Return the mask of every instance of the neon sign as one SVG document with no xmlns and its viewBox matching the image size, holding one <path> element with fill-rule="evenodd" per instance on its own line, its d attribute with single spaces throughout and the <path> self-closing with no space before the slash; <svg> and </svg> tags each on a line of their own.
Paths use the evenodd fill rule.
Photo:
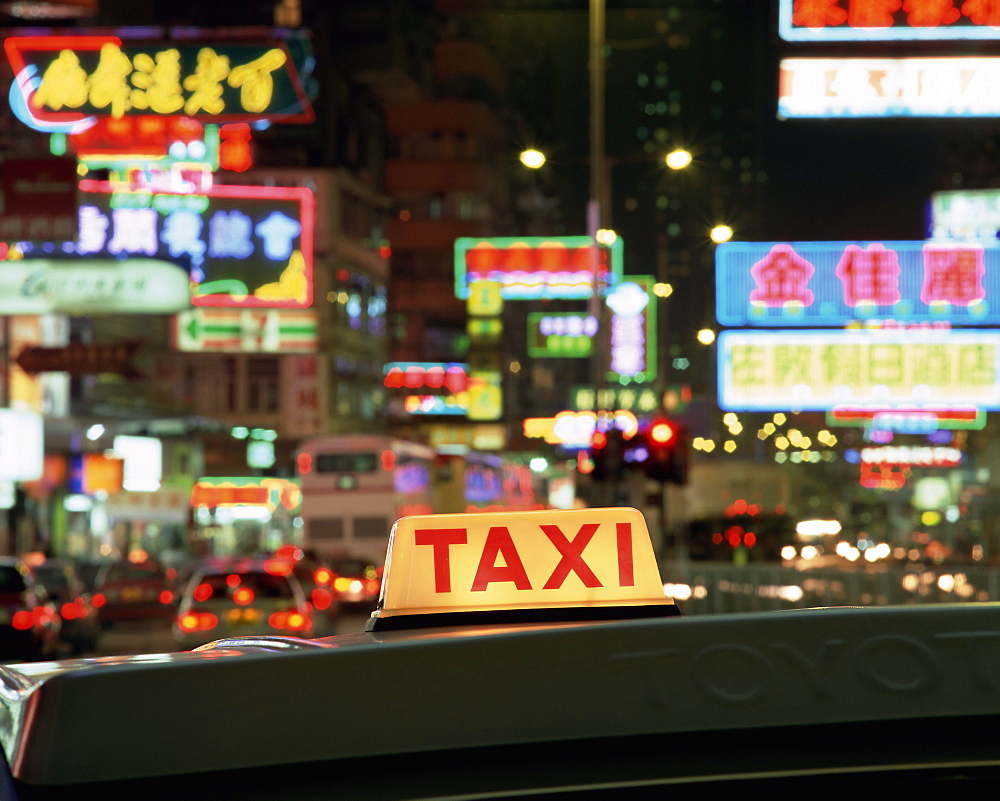
<svg viewBox="0 0 1000 801">
<path fill-rule="evenodd" d="M 503 299 L 586 299 L 592 296 L 596 279 L 598 291 L 603 293 L 605 285 L 616 283 L 623 271 L 623 244 L 620 237 L 610 244 L 596 244 L 589 236 L 548 238 L 534 237 L 504 237 L 488 239 L 460 238 L 455 241 L 455 292 L 457 298 L 468 299 L 472 282 L 487 280 L 499 282 Z"/>
<path fill-rule="evenodd" d="M 786 58 L 779 62 L 778 117 L 785 118 L 877 117 L 900 116 L 933 117 L 966 117 L 997 116 L 1000 112 L 1000 97 L 993 89 L 1000 80 L 1000 57 L 934 57 L 926 58 L 871 59 L 867 58 Z"/>
<path fill-rule="evenodd" d="M 544 313 L 529 313 L 527 317 L 527 349 L 530 356 L 538 358 L 552 357 L 559 358 L 577 358 L 589 356 L 592 348 L 592 338 L 598 334 L 598 317 L 578 312 L 546 312 Z"/>
<path fill-rule="evenodd" d="M 860 452 L 861 464 L 885 464 L 904 465 L 910 467 L 954 467 L 960 465 L 962 461 L 962 451 L 957 448 L 941 446 L 881 446 L 862 448 Z"/>
<path fill-rule="evenodd" d="M 808 410 L 827 411 L 841 406 L 892 405 L 904 406 L 1000 408 L 1000 330 L 888 330 L 874 331 L 852 330 L 840 331 L 727 331 L 718 337 L 720 406 L 728 410 Z"/>
<path fill-rule="evenodd" d="M 836 407 L 826 414 L 827 425 L 838 426 L 865 426 L 880 430 L 893 431 L 906 434 L 927 434 L 943 429 L 981 429 L 985 427 L 986 415 L 984 411 L 973 408 L 936 409 L 932 408 L 880 406 L 882 407 Z"/>
<path fill-rule="evenodd" d="M 31 116 L 25 123 L 47 131 L 50 124 L 76 124 L 98 116 L 121 117 L 134 114 L 179 115 L 215 122 L 270 120 L 309 123 L 315 118 L 287 42 L 258 40 L 125 41 L 113 35 L 8 37 L 3 46 L 17 80 L 14 85 L 22 95 L 20 101 Z"/>
<path fill-rule="evenodd" d="M 591 386 L 578 386 L 571 389 L 570 400 L 571 408 L 578 411 L 596 411 L 612 409 L 620 409 L 642 414 L 648 414 L 661 409 L 661 392 L 652 386 L 643 386 L 631 385 L 617 387 L 595 388 Z M 689 400 L 690 392 L 688 387 L 687 394 Z"/>
<path fill-rule="evenodd" d="M 63 247 L 68 255 L 114 258 L 146 257 L 191 264 L 192 302 L 194 306 L 229 306 L 307 308 L 312 304 L 313 272 L 314 199 L 311 190 L 301 187 L 215 186 L 195 195 L 144 190 L 133 192 L 112 182 L 81 181 L 78 240 Z M 27 256 L 34 249 L 26 244 L 22 248 Z"/>
<path fill-rule="evenodd" d="M 1000 5 L 979 0 L 908 0 L 904 4 L 898 0 L 779 0 L 779 34 L 786 41 L 854 41 L 1000 39 Z"/>
<path fill-rule="evenodd" d="M 649 276 L 630 276 L 609 291 L 606 302 L 612 311 L 610 327 L 610 369 L 607 377 L 613 380 L 652 381 L 656 375 L 656 304 L 652 289 L 655 279 Z"/>
<path fill-rule="evenodd" d="M 193 487 L 190 498 L 190 504 L 192 508 L 205 507 L 262 506 L 273 512 L 280 508 L 294 514 L 301 508 L 302 498 L 301 484 L 297 479 L 242 477 L 200 477 Z"/>
<path fill-rule="evenodd" d="M 984 325 L 1000 323 L 1000 248 L 993 244 L 975 242 L 921 241 L 882 242 L 724 243 L 716 249 L 717 319 L 723 325 L 777 326 L 846 325 L 856 320 L 871 321 L 890 316 L 896 322 Z"/>
<path fill-rule="evenodd" d="M 957 239 L 987 239 L 994 240 L 1000 237 L 1000 189 L 935 192 L 931 195 L 928 237 L 940 239 L 948 238 Z"/>
</svg>

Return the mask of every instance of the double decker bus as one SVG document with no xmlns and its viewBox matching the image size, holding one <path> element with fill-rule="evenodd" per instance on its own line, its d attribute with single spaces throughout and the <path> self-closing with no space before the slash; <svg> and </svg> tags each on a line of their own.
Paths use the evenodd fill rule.
<svg viewBox="0 0 1000 801">
<path fill-rule="evenodd" d="M 378 564 L 384 562 L 390 528 L 399 517 L 434 513 L 432 478 L 435 462 L 435 451 L 428 446 L 386 436 L 358 434 L 311 437 L 301 442 L 296 454 L 297 475 L 301 482 L 303 500 L 301 512 L 302 527 L 301 545 L 327 557 L 347 555 L 367 558 Z"/>
</svg>

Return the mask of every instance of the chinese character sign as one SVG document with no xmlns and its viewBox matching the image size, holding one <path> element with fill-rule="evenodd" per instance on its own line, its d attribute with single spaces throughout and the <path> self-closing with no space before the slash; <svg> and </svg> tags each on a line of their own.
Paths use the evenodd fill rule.
<svg viewBox="0 0 1000 801">
<path fill-rule="evenodd" d="M 307 308 L 311 305 L 313 290 L 314 199 L 311 190 L 299 187 L 216 186 L 198 195 L 124 190 L 109 182 L 84 181 L 80 183 L 79 238 L 70 247 L 77 255 L 125 258 L 133 256 L 154 257 L 190 266 L 193 305 Z"/>
<path fill-rule="evenodd" d="M 182 115 L 204 121 L 248 121 L 264 118 L 286 122 L 311 122 L 315 117 L 290 50 L 290 44 L 301 50 L 302 42 L 281 40 L 233 40 L 126 41 L 115 35 L 10 37 L 4 41 L 6 54 L 15 75 L 19 115 L 25 123 L 46 130 L 45 123 L 70 123 L 97 117 L 120 118 L 127 115 Z"/>
<path fill-rule="evenodd" d="M 587 299 L 593 295 L 595 286 L 601 295 L 607 286 L 621 277 L 623 266 L 623 244 L 620 237 L 610 244 L 598 243 L 586 236 L 545 238 L 533 237 L 503 237 L 488 239 L 460 238 L 455 241 L 455 297 L 467 299 L 473 282 L 488 280 L 499 283 L 503 299 Z"/>
<path fill-rule="evenodd" d="M 934 241 L 757 243 L 737 242 L 721 244 L 716 251 L 717 317 L 720 324 L 734 326 L 775 326 L 844 325 L 854 321 L 890 319 L 902 322 L 990 325 L 1000 323 L 1000 248 L 988 242 Z"/>
<path fill-rule="evenodd" d="M 779 33 L 784 40 L 800 42 L 926 40 L 1000 39 L 1000 3 L 992 0 L 872 0 L 779 0 Z"/>
<path fill-rule="evenodd" d="M 830 410 L 841 406 L 894 405 L 939 408 L 970 406 L 990 410 L 1000 408 L 1000 330 L 963 331 L 942 329 L 904 330 L 882 330 L 728 331 L 718 335 L 720 407 L 731 410 Z"/>
</svg>

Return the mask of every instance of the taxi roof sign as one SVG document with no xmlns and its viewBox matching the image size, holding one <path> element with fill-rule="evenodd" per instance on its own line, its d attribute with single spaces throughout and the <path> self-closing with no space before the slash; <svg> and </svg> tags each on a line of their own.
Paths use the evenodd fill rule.
<svg viewBox="0 0 1000 801">
<path fill-rule="evenodd" d="M 369 631 L 466 622 L 470 613 L 486 622 L 546 620 L 618 619 L 679 614 L 672 600 L 665 596 L 644 516 L 634 508 L 597 508 L 593 509 L 415 516 L 398 519 L 391 532 L 379 605 L 368 624 Z"/>
</svg>

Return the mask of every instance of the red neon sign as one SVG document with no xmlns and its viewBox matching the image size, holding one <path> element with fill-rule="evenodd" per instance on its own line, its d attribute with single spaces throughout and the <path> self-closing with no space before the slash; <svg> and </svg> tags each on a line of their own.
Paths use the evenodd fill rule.
<svg viewBox="0 0 1000 801">
<path fill-rule="evenodd" d="M 794 252 L 792 246 L 787 244 L 778 244 L 773 247 L 768 255 L 751 268 L 751 275 L 757 283 L 758 287 L 750 293 L 750 302 L 755 305 L 774 306 L 781 306 L 791 302 L 797 302 L 805 306 L 812 304 L 814 297 L 813 292 L 806 287 L 815 270 L 812 264 Z"/>
<path fill-rule="evenodd" d="M 850 306 L 856 306 L 862 303 L 874 303 L 880 305 L 891 305 L 896 303 L 902 298 L 898 286 L 900 271 L 897 252 L 886 248 L 880 243 L 871 244 L 866 251 L 855 245 L 848 245 L 835 271 L 836 276 L 841 279 L 844 287 L 844 302 Z"/>
</svg>

